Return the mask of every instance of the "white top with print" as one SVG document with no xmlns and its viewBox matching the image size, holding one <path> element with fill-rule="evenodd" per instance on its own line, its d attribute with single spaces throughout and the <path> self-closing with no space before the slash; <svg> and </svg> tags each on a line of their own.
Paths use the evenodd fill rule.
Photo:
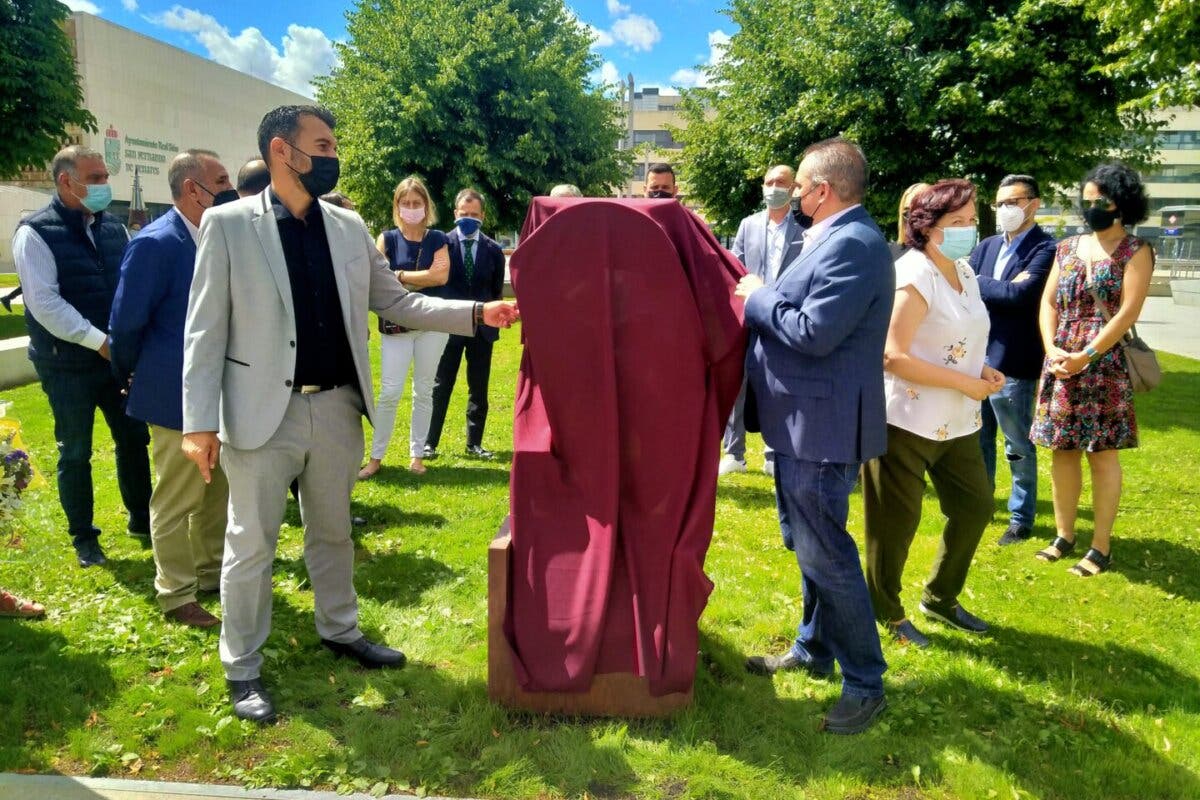
<svg viewBox="0 0 1200 800">
<path fill-rule="evenodd" d="M 957 292 L 933 263 L 920 250 L 909 250 L 895 262 L 897 291 L 911 285 L 928 304 L 927 314 L 918 326 L 910 350 L 911 356 L 978 378 L 984 365 L 990 322 L 988 312 L 982 300 L 975 274 L 964 258 L 954 264 L 964 291 Z M 885 373 L 885 386 L 888 423 L 930 440 L 953 439 L 977 432 L 981 426 L 981 403 L 956 390 L 908 382 L 890 373 Z"/>
</svg>

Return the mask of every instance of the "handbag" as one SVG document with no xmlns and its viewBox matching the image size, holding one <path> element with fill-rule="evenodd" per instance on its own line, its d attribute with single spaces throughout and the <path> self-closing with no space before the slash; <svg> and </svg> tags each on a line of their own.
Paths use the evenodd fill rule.
<svg viewBox="0 0 1200 800">
<path fill-rule="evenodd" d="M 1127 368 L 1133 391 L 1139 393 L 1149 392 L 1160 384 L 1162 379 L 1162 370 L 1155 353 L 1137 334 L 1135 326 L 1131 326 L 1119 342 L 1123 349 Z M 1106 324 L 1111 320 L 1111 315 L 1091 282 L 1091 261 L 1086 261 L 1085 286 L 1091 295 Z"/>
<path fill-rule="evenodd" d="M 378 317 L 378 329 L 381 334 L 392 335 L 409 332 L 411 329 Z M 415 267 L 420 261 L 421 252 L 423 248 L 423 242 L 419 248 L 416 256 L 412 263 Z M 396 270 L 398 280 L 400 279 L 399 272 L 402 270 Z"/>
</svg>

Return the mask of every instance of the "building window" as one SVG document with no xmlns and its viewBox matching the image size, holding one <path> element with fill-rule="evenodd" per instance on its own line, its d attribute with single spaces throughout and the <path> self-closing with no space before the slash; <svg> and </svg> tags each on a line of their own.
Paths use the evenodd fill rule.
<svg viewBox="0 0 1200 800">
<path fill-rule="evenodd" d="M 1200 149 L 1200 131 L 1170 131 L 1160 134 L 1158 141 L 1158 148 L 1164 150 L 1187 150 Z"/>
<path fill-rule="evenodd" d="M 1144 175 L 1144 180 L 1149 183 L 1200 183 L 1200 165 L 1164 165 Z"/>
<path fill-rule="evenodd" d="M 681 147 L 673 138 L 669 130 L 635 130 L 633 134 L 633 144 L 636 146 L 640 144 L 647 143 L 654 145 L 657 149 L 680 149 Z"/>
</svg>

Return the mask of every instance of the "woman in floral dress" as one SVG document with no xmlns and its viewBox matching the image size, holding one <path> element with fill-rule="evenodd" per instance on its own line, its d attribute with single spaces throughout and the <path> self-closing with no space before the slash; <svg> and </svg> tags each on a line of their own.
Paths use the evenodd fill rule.
<svg viewBox="0 0 1200 800">
<path fill-rule="evenodd" d="M 1108 164 L 1095 168 L 1083 181 L 1082 198 L 1083 216 L 1093 233 L 1067 238 L 1059 244 L 1043 297 L 1039 321 L 1046 354 L 1031 437 L 1035 444 L 1052 449 L 1052 476 L 1056 539 L 1036 555 L 1044 561 L 1057 561 L 1075 549 L 1075 525 L 1082 487 L 1082 456 L 1086 453 L 1091 474 L 1094 529 L 1091 547 L 1071 571 L 1085 578 L 1107 570 L 1111 561 L 1111 534 L 1119 504 L 1122 479 L 1118 450 L 1138 446 L 1138 436 L 1132 389 L 1120 340 L 1139 316 L 1152 276 L 1154 258 L 1151 246 L 1127 231 L 1147 217 L 1148 199 L 1137 172 L 1121 164 Z M 1097 307 L 1095 294 L 1101 298 L 1110 320 Z"/>
<path fill-rule="evenodd" d="M 927 473 L 933 483 L 946 521 L 938 554 L 919 607 L 925 615 L 967 632 L 983 632 L 988 625 L 964 610 L 958 600 L 980 538 L 994 511 L 992 488 L 984 466 L 978 433 L 981 426 L 981 400 L 1002 387 L 1004 376 L 984 363 L 990 321 L 975 275 L 965 259 L 978 240 L 974 187 L 966 180 L 943 180 L 915 195 L 905 221 L 909 249 L 896 262 L 896 297 L 884 355 L 888 432 L 887 453 L 864 466 L 866 576 L 876 616 L 895 640 L 926 648 L 930 641 L 908 620 L 900 597 L 904 565 L 920 520 Z"/>
</svg>

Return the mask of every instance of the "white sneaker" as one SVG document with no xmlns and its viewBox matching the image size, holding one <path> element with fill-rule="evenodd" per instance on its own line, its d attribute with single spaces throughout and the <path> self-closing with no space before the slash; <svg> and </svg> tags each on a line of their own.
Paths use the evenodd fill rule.
<svg viewBox="0 0 1200 800">
<path fill-rule="evenodd" d="M 774 458 L 769 458 L 764 461 L 763 470 L 764 474 L 770 477 L 774 476 Z"/>
<path fill-rule="evenodd" d="M 719 475 L 724 475 L 734 473 L 743 473 L 747 471 L 747 466 L 745 460 L 740 460 L 731 455 L 724 455 L 720 462 L 718 471 Z"/>
</svg>

